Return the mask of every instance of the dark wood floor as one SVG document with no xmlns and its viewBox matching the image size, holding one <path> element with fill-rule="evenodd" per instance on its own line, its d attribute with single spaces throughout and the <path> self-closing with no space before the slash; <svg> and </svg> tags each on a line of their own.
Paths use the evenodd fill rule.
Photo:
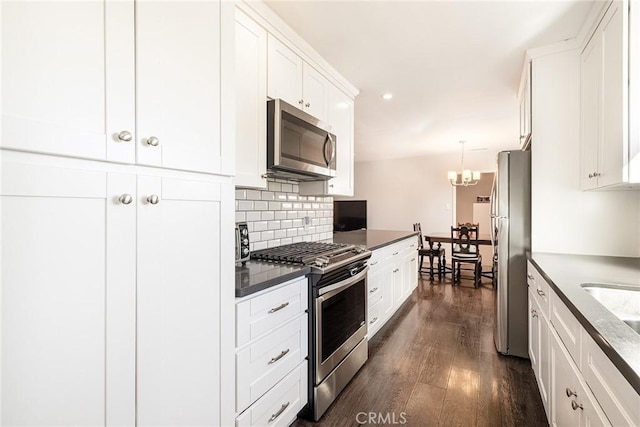
<svg viewBox="0 0 640 427">
<path fill-rule="evenodd" d="M 547 421 L 529 360 L 503 356 L 496 352 L 493 341 L 495 294 L 489 282 L 477 289 L 472 288 L 471 281 L 463 280 L 460 286 L 452 287 L 449 280 L 430 282 L 427 275 L 423 274 L 416 291 L 397 313 L 369 343 L 369 360 L 316 425 L 301 419 L 292 424 L 297 427 L 318 425 L 329 426 L 384 425 L 428 426 L 547 426 Z M 373 413 L 373 422 L 369 422 L 368 413 Z"/>
</svg>

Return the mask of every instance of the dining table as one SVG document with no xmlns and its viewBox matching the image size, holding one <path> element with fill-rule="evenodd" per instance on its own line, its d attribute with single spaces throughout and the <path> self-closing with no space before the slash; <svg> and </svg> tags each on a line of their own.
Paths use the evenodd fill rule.
<svg viewBox="0 0 640 427">
<path fill-rule="evenodd" d="M 442 243 L 453 243 L 453 239 L 450 231 L 446 232 L 430 232 L 426 234 L 423 234 L 424 241 L 428 244 L 431 251 L 438 251 L 442 248 Z M 492 261 L 492 266 L 490 271 L 480 272 L 481 276 L 492 279 L 491 280 L 494 287 L 496 283 L 496 268 L 497 258 L 495 252 Z M 488 246 L 492 245 L 492 240 L 491 235 L 487 233 L 479 233 L 477 241 L 478 245 L 484 245 Z M 430 255 L 430 268 L 431 278 L 433 281 L 433 259 Z M 451 268 L 446 266 L 446 260 L 442 269 L 442 273 L 446 274 L 446 273 L 451 271 Z M 493 244 L 497 246 L 497 239 Z M 437 247 L 433 245 L 437 243 Z M 440 270 L 438 274 L 440 277 Z"/>
</svg>

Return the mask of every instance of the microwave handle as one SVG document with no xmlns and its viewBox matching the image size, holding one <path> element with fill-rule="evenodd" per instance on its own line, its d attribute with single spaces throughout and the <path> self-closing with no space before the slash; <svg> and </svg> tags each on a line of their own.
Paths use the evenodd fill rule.
<svg viewBox="0 0 640 427">
<path fill-rule="evenodd" d="M 334 140 L 332 139 L 331 134 L 327 133 L 327 135 L 323 149 L 323 155 L 327 164 L 327 166 L 331 164 L 335 158 L 336 154 L 336 145 Z M 326 152 L 326 144 L 330 142 L 331 144 L 331 155 L 329 159 L 327 159 Z"/>
</svg>

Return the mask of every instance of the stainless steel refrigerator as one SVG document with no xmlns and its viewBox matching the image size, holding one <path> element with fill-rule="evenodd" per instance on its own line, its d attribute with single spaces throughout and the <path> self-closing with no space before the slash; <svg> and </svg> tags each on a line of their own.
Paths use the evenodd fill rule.
<svg viewBox="0 0 640 427">
<path fill-rule="evenodd" d="M 528 358 L 528 317 L 526 267 L 526 253 L 530 248 L 531 222 L 531 160 L 530 151 L 503 151 L 497 155 L 497 171 L 495 175 L 491 198 L 491 226 L 494 254 L 497 264 L 496 315 L 494 333 L 494 340 L 497 350 L 503 354 Z"/>
</svg>

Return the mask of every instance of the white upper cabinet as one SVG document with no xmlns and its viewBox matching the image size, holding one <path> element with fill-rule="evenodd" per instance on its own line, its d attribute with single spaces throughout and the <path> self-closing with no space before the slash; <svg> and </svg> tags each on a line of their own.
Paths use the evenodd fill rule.
<svg viewBox="0 0 640 427">
<path fill-rule="evenodd" d="M 630 179 L 629 161 L 630 157 L 629 126 L 629 55 L 635 54 L 629 51 L 629 1 L 616 1 L 612 2 L 590 40 L 581 54 L 581 173 L 580 182 L 583 189 L 610 187 L 629 187 L 630 183 L 640 182 L 636 177 Z"/>
<path fill-rule="evenodd" d="M 138 162 L 147 165 L 214 173 L 221 170 L 220 103 L 220 6 L 218 1 L 179 2 L 163 2 L 137 1 L 136 6 L 136 111 Z"/>
<path fill-rule="evenodd" d="M 291 49 L 280 41 L 274 36 L 269 33 L 268 40 L 268 96 L 273 99 L 283 99 L 288 103 L 305 111 L 322 121 L 327 121 L 327 109 L 328 95 L 330 83 L 327 78 L 306 62 Z"/>
<path fill-rule="evenodd" d="M 521 148 L 525 149 L 529 147 L 531 140 L 532 103 L 531 72 L 532 65 L 529 60 L 525 65 L 523 78 L 524 78 L 522 90 L 519 96 L 520 104 L 519 103 L 520 123 L 520 134 L 519 139 Z"/>
<path fill-rule="evenodd" d="M 264 175 L 266 171 L 266 134 L 267 68 L 267 33 L 265 29 L 236 7 L 235 14 L 235 78 L 236 110 L 236 167 L 235 186 L 265 188 L 267 184 Z"/>
<path fill-rule="evenodd" d="M 2 54 L 3 68 L 2 91 L 2 147 L 51 154 L 213 173 L 223 173 L 223 155 L 226 151 L 221 142 L 221 30 L 219 1 L 184 2 L 110 1 L 90 2 L 2 2 Z"/>
<path fill-rule="evenodd" d="M 135 162 L 134 136 L 134 50 L 133 3 L 100 1 L 86 2 L 49 2 L 5 1 L 2 6 L 2 147 L 14 149 L 121 162 Z"/>
<path fill-rule="evenodd" d="M 353 196 L 354 190 L 354 173 L 353 169 L 354 157 L 354 100 L 336 87 L 330 84 L 328 96 L 328 122 L 331 126 L 331 131 L 336 137 L 336 177 L 326 181 L 301 182 L 299 187 L 301 195 L 330 195 Z"/>
</svg>

